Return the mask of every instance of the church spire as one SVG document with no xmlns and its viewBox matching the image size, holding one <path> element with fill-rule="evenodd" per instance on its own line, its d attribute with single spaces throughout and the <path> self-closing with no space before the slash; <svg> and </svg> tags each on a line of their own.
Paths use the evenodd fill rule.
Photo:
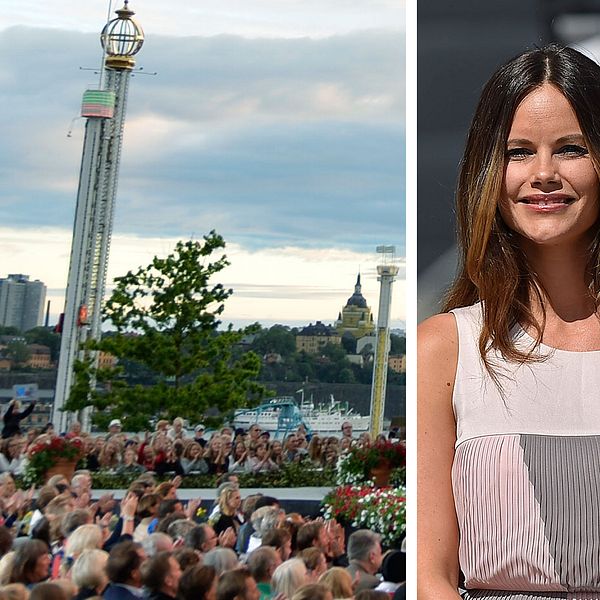
<svg viewBox="0 0 600 600">
<path fill-rule="evenodd" d="M 360 294 L 361 292 L 361 288 L 360 271 L 357 276 L 357 280 L 355 286 L 355 294 Z"/>
</svg>

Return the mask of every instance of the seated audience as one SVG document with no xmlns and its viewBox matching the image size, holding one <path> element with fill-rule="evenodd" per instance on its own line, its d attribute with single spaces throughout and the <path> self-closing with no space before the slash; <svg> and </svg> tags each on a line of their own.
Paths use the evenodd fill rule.
<svg viewBox="0 0 600 600">
<path fill-rule="evenodd" d="M 179 563 L 170 552 L 161 552 L 146 560 L 141 569 L 142 578 L 142 582 L 147 591 L 146 600 L 171 600 L 176 597 L 182 572 Z"/>
<path fill-rule="evenodd" d="M 218 578 L 215 569 L 209 566 L 194 565 L 183 572 L 179 583 L 178 600 L 216 600 L 217 596 L 217 586 Z"/>
</svg>

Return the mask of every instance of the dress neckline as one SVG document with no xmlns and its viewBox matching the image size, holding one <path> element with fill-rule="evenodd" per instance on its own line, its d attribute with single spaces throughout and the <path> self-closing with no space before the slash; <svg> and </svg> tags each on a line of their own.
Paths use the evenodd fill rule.
<svg viewBox="0 0 600 600">
<path fill-rule="evenodd" d="M 561 353 L 567 355 L 581 356 L 591 354 L 600 354 L 600 349 L 590 350 L 568 350 L 551 346 L 542 342 L 536 345 L 536 340 L 524 329 L 520 323 L 515 326 L 517 337 L 521 337 L 525 338 L 529 347 L 537 346 L 542 352 L 551 353 Z"/>
</svg>

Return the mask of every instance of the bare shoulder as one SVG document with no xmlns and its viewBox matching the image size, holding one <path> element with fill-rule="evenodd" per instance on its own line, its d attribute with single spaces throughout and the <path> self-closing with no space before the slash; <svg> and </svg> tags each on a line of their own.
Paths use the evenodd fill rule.
<svg viewBox="0 0 600 600">
<path fill-rule="evenodd" d="M 458 334 L 455 317 L 452 313 L 442 313 L 429 318 L 420 324 L 418 328 L 418 364 L 419 370 L 423 369 L 429 373 L 431 368 L 446 377 L 451 376 L 453 381 L 458 359 Z"/>
</svg>

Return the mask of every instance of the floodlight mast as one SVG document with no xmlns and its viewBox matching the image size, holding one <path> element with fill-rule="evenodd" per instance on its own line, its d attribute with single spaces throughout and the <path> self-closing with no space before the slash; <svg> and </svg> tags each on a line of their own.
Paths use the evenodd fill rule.
<svg viewBox="0 0 600 600">
<path fill-rule="evenodd" d="M 133 18 L 134 12 L 128 8 L 128 0 L 124 0 L 124 7 L 116 11 L 118 16 L 106 24 L 100 36 L 105 56 L 103 74 L 100 79 L 100 89 L 84 92 L 81 115 L 87 117 L 79 180 L 64 314 L 62 320 L 62 335 L 52 421 L 57 432 L 66 431 L 73 420 L 80 419 L 85 430 L 89 429 L 90 414 L 88 409 L 78 415 L 63 410 L 74 382 L 74 367 L 76 360 L 90 359 L 97 365 L 97 353 L 81 348 L 88 339 L 99 339 L 101 335 L 101 308 L 104 296 L 118 178 L 130 74 L 135 65 L 134 55 L 141 49 L 144 39 L 143 30 Z"/>
<path fill-rule="evenodd" d="M 392 285 L 400 268 L 394 264 L 395 258 L 395 246 L 377 246 L 376 250 L 382 257 L 381 263 L 377 268 L 380 284 L 380 291 L 376 335 L 376 342 L 371 394 L 371 405 L 370 410 L 371 420 L 370 429 L 373 436 L 380 434 L 383 430 L 384 411 L 387 381 L 388 359 L 390 344 L 390 330 L 389 323 L 392 294 Z"/>
</svg>

